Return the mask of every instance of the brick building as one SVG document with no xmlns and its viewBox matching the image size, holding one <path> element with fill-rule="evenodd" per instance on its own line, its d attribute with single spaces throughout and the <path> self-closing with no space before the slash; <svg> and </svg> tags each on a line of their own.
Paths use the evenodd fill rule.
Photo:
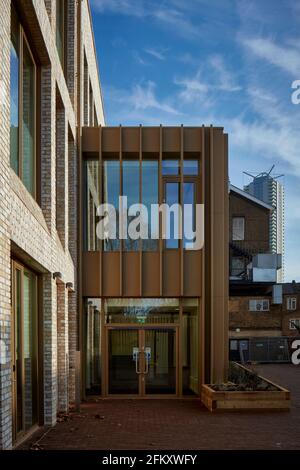
<svg viewBox="0 0 300 470">
<path fill-rule="evenodd" d="M 241 349 L 244 359 L 263 361 L 282 360 L 289 360 L 289 338 L 299 335 L 299 283 L 276 284 L 277 272 L 281 265 L 281 257 L 271 253 L 269 224 L 272 207 L 242 190 L 231 185 L 229 198 L 230 236 L 230 269 L 229 326 L 230 348 L 231 357 L 241 359 Z"/>
<path fill-rule="evenodd" d="M 80 141 L 82 126 L 104 124 L 104 117 L 90 13 L 88 1 L 63 0 L 1 0 L 0 5 L 0 199 L 0 448 L 7 449 L 19 438 L 39 424 L 54 424 L 58 411 L 66 411 L 75 400 L 75 370 L 78 345 L 78 302 L 79 296 L 77 269 L 80 257 L 78 223 L 79 194 L 78 190 Z"/>
</svg>

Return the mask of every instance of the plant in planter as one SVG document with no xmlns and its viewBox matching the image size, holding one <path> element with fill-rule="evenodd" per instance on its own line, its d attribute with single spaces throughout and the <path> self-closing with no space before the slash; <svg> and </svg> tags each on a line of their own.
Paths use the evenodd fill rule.
<svg viewBox="0 0 300 470">
<path fill-rule="evenodd" d="M 203 385 L 201 396 L 202 401 L 211 412 L 218 409 L 289 409 L 290 405 L 290 392 L 260 376 L 255 372 L 237 363 L 231 362 L 229 369 L 229 379 L 228 383 L 218 384 Z"/>
</svg>

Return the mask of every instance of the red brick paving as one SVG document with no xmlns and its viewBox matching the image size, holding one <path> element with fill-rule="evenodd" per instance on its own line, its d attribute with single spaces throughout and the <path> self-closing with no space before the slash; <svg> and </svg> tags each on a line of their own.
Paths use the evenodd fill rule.
<svg viewBox="0 0 300 470">
<path fill-rule="evenodd" d="M 36 441 L 44 449 L 95 449 L 99 450 L 134 449 L 150 450 L 163 449 L 167 450 L 196 449 L 300 449 L 300 367 L 288 364 L 255 366 L 258 372 L 292 391 L 292 408 L 290 412 L 275 412 L 271 411 L 261 412 L 227 412 L 212 414 L 205 409 L 197 399 L 181 400 L 114 400 L 108 399 L 97 402 L 83 404 L 80 413 L 72 413 L 67 421 L 59 423 L 44 436 L 46 429 L 42 428 L 18 448 L 29 449 Z"/>
</svg>

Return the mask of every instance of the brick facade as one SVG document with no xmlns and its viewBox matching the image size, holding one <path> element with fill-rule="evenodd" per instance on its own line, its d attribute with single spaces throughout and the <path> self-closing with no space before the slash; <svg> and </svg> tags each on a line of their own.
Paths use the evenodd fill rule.
<svg viewBox="0 0 300 470">
<path fill-rule="evenodd" d="M 0 103 L 1 107 L 0 136 L 0 324 L 0 448 L 7 449 L 12 447 L 12 391 L 11 382 L 12 366 L 10 354 L 11 342 L 11 261 L 12 257 L 36 272 L 40 279 L 41 308 L 39 312 L 42 328 L 40 335 L 42 342 L 42 352 L 43 388 L 42 395 L 43 423 L 51 425 L 55 424 L 57 411 L 66 411 L 70 403 L 75 402 L 75 357 L 78 346 L 78 295 L 77 280 L 78 250 L 78 190 L 77 186 L 78 170 L 78 141 L 81 130 L 76 127 L 85 105 L 82 97 L 81 110 L 77 110 L 78 77 L 81 76 L 80 91 L 83 97 L 83 75 L 78 67 L 78 30 L 81 29 L 80 42 L 81 52 L 86 51 L 89 80 L 92 86 L 93 100 L 98 122 L 104 124 L 102 102 L 88 1 L 69 0 L 67 16 L 68 34 L 66 53 L 67 71 L 64 75 L 56 47 L 55 31 L 56 0 L 16 0 L 15 4 L 21 18 L 25 33 L 30 30 L 29 44 L 38 67 L 40 99 L 37 105 L 38 133 L 38 169 L 37 182 L 39 189 L 37 201 L 30 195 L 22 182 L 10 167 L 10 0 L 1 0 L 0 5 Z M 53 278 L 53 272 L 62 274 L 59 280 Z M 66 288 L 67 282 L 71 289 Z"/>
<path fill-rule="evenodd" d="M 229 300 L 229 321 L 230 337 L 261 337 L 286 336 L 295 337 L 300 336 L 300 330 L 290 328 L 290 320 L 298 320 L 300 325 L 300 284 L 294 283 L 283 284 L 283 289 L 282 304 L 272 304 L 272 300 L 271 295 L 259 296 L 254 294 L 245 296 L 231 296 Z M 249 311 L 249 301 L 253 299 L 269 299 L 270 311 Z M 289 299 L 293 299 L 293 307 L 295 304 L 295 308 L 291 309 Z"/>
<path fill-rule="evenodd" d="M 10 352 L 11 344 L 10 340 L 11 334 L 11 324 L 10 317 L 11 313 L 10 298 L 10 285 L 11 281 L 10 266 L 10 214 L 11 210 L 9 153 L 10 141 L 10 125 L 8 117 L 10 112 L 10 80 L 9 76 L 10 70 L 10 0 L 2 0 L 0 8 L 0 126 L 1 130 L 0 135 L 0 254 L 0 363 L 0 448 L 6 449 L 10 447 L 12 442 L 11 429 L 12 428 L 11 401 L 11 362 Z"/>
<path fill-rule="evenodd" d="M 249 296 L 245 296 L 237 297 L 239 296 L 230 297 L 229 304 L 229 323 L 230 337 L 259 336 L 281 336 L 282 332 L 282 309 L 281 305 L 272 305 L 270 296 L 259 296 L 251 295 Z M 270 311 L 249 311 L 249 301 L 253 299 L 268 299 L 270 303 Z"/>
</svg>

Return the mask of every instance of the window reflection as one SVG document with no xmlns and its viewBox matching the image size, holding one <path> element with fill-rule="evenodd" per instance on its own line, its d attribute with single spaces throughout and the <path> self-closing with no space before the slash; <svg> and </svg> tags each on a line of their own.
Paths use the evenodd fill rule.
<svg viewBox="0 0 300 470">
<path fill-rule="evenodd" d="M 176 220 L 174 216 L 174 212 L 170 211 L 170 217 L 167 217 L 166 224 L 166 233 L 168 234 L 168 238 L 166 239 L 165 244 L 166 248 L 171 249 L 177 249 L 179 246 L 179 225 Z M 180 198 L 179 190 L 180 186 L 178 182 L 166 182 L 165 187 L 165 200 L 166 204 L 170 207 L 174 204 L 179 204 Z"/>
<path fill-rule="evenodd" d="M 142 203 L 147 207 L 148 213 L 148 240 L 142 240 L 142 249 L 145 251 L 154 251 L 158 249 L 159 223 L 158 216 L 155 220 L 151 220 L 151 204 L 158 204 L 158 161 L 148 161 L 146 160 L 142 162 Z M 156 239 L 151 239 L 151 231 L 156 235 Z"/>
<path fill-rule="evenodd" d="M 199 348 L 198 341 L 199 337 L 198 318 L 198 310 L 196 302 L 191 299 L 185 301 L 186 307 L 183 302 L 183 312 L 182 335 L 183 346 L 182 351 L 182 358 L 183 372 L 182 370 L 183 392 L 184 395 L 194 395 L 199 393 Z"/>
<path fill-rule="evenodd" d="M 59 57 L 63 68 L 64 68 L 64 39 L 65 33 L 64 29 L 66 24 L 67 24 L 67 18 L 64 18 L 66 11 L 65 9 L 66 7 L 67 0 L 56 0 L 56 44 Z"/>
<path fill-rule="evenodd" d="M 87 251 L 94 251 L 100 249 L 100 239 L 97 238 L 96 231 L 97 225 L 99 218 L 97 215 L 97 209 L 99 205 L 100 198 L 99 187 L 99 164 L 98 160 L 90 160 L 86 162 L 86 236 L 85 243 Z"/>
<path fill-rule="evenodd" d="M 122 323 L 155 324 L 175 323 L 179 322 L 179 303 L 178 299 L 167 298 L 169 299 L 144 298 L 146 299 L 110 299 L 105 302 L 105 323 Z"/>
<path fill-rule="evenodd" d="M 139 161 L 137 160 L 130 161 L 123 161 L 122 171 L 123 175 L 123 191 L 122 195 L 127 197 L 127 205 L 128 209 L 131 205 L 140 203 L 140 189 L 139 182 L 140 178 Z M 127 239 L 125 239 L 123 245 L 124 251 L 139 251 L 139 239 L 135 240 L 130 238 L 127 232 Z M 127 211 L 127 228 L 130 223 L 136 216 L 129 216 Z M 137 228 L 138 231 L 141 228 Z"/>
<path fill-rule="evenodd" d="M 119 210 L 120 180 L 120 165 L 119 161 L 115 160 L 104 161 L 103 176 L 103 202 L 111 204 L 116 208 L 116 239 L 106 239 L 104 242 L 104 251 L 117 251 L 120 249 L 119 232 L 119 225 L 118 221 L 119 217 Z"/>
<path fill-rule="evenodd" d="M 36 79 L 36 67 L 31 52 L 15 10 L 12 7 L 11 16 L 11 27 L 10 70 L 10 100 L 11 104 L 10 121 L 10 156 L 11 166 L 23 182 L 29 192 L 35 197 L 35 137 Z M 22 77 L 21 88 L 21 92 L 19 95 L 20 83 L 20 77 Z M 21 144 L 19 147 L 19 140 Z"/>
<path fill-rule="evenodd" d="M 11 166 L 18 175 L 19 173 L 19 146 L 18 142 L 19 134 L 19 26 L 14 9 L 12 7 L 11 18 L 11 36 L 10 59 L 10 154 Z"/>
<path fill-rule="evenodd" d="M 198 175 L 198 170 L 199 172 L 198 165 L 199 164 L 198 160 L 184 160 L 183 163 L 183 174 L 186 176 L 194 176 Z"/>
<path fill-rule="evenodd" d="M 178 175 L 179 173 L 179 167 L 180 161 L 178 160 L 163 160 L 162 163 L 162 175 L 165 176 L 174 175 Z"/>
<path fill-rule="evenodd" d="M 121 173 L 120 160 L 104 160 L 103 165 L 102 202 L 112 205 L 115 210 L 116 238 L 107 238 L 103 243 L 103 251 L 120 251 L 119 229 L 119 206 L 122 187 L 122 196 L 127 198 L 127 213 L 125 212 L 127 219 L 127 239 L 123 239 L 123 251 L 138 251 L 140 247 L 144 251 L 157 251 L 159 236 L 159 218 L 151 206 L 159 204 L 158 160 L 140 160 L 123 160 Z M 97 225 L 100 219 L 97 215 L 97 208 L 100 202 L 99 187 L 99 165 L 98 161 L 87 160 L 87 188 L 85 204 L 87 208 L 86 227 L 86 250 L 99 250 L 102 242 L 96 235 Z M 182 204 L 189 206 L 183 210 L 183 248 L 190 248 L 190 243 L 194 240 L 195 224 L 196 187 L 197 183 L 195 178 L 184 178 L 182 190 Z M 165 241 L 165 249 L 178 249 L 180 245 L 179 237 L 181 229 L 180 223 L 180 212 L 173 209 L 166 214 L 166 223 L 165 232 L 170 235 Z M 181 204 L 181 182 L 179 176 L 171 178 L 164 178 L 164 196 L 163 201 L 171 209 L 174 204 Z M 148 226 L 147 239 L 140 239 L 134 240 L 130 235 L 129 229 L 133 221 L 136 221 L 136 230 L 142 237 L 144 228 L 143 221 Z M 133 215 L 129 215 L 129 209 L 132 205 L 143 203 L 147 210 L 141 214 L 135 211 Z M 198 161 L 189 161 L 190 175 L 198 170 Z"/>
<path fill-rule="evenodd" d="M 101 394 L 101 312 L 101 299 L 87 299 L 84 322 L 85 332 L 85 365 L 86 363 L 85 372 L 86 394 Z"/>
<path fill-rule="evenodd" d="M 34 192 L 35 170 L 34 166 L 35 154 L 34 150 L 35 114 L 35 68 L 32 58 L 26 43 L 24 41 L 23 50 L 23 82 L 22 86 L 23 94 L 23 121 L 22 128 L 23 134 L 22 138 L 23 142 L 23 181 L 26 187 L 32 195 Z"/>
<path fill-rule="evenodd" d="M 185 182 L 183 185 L 183 198 L 184 208 L 183 206 L 184 214 L 184 232 L 183 230 L 184 241 L 183 245 L 186 249 L 187 244 L 193 242 L 192 236 L 195 229 L 195 182 Z M 185 207 L 185 205 L 190 205 L 189 207 Z"/>
</svg>

